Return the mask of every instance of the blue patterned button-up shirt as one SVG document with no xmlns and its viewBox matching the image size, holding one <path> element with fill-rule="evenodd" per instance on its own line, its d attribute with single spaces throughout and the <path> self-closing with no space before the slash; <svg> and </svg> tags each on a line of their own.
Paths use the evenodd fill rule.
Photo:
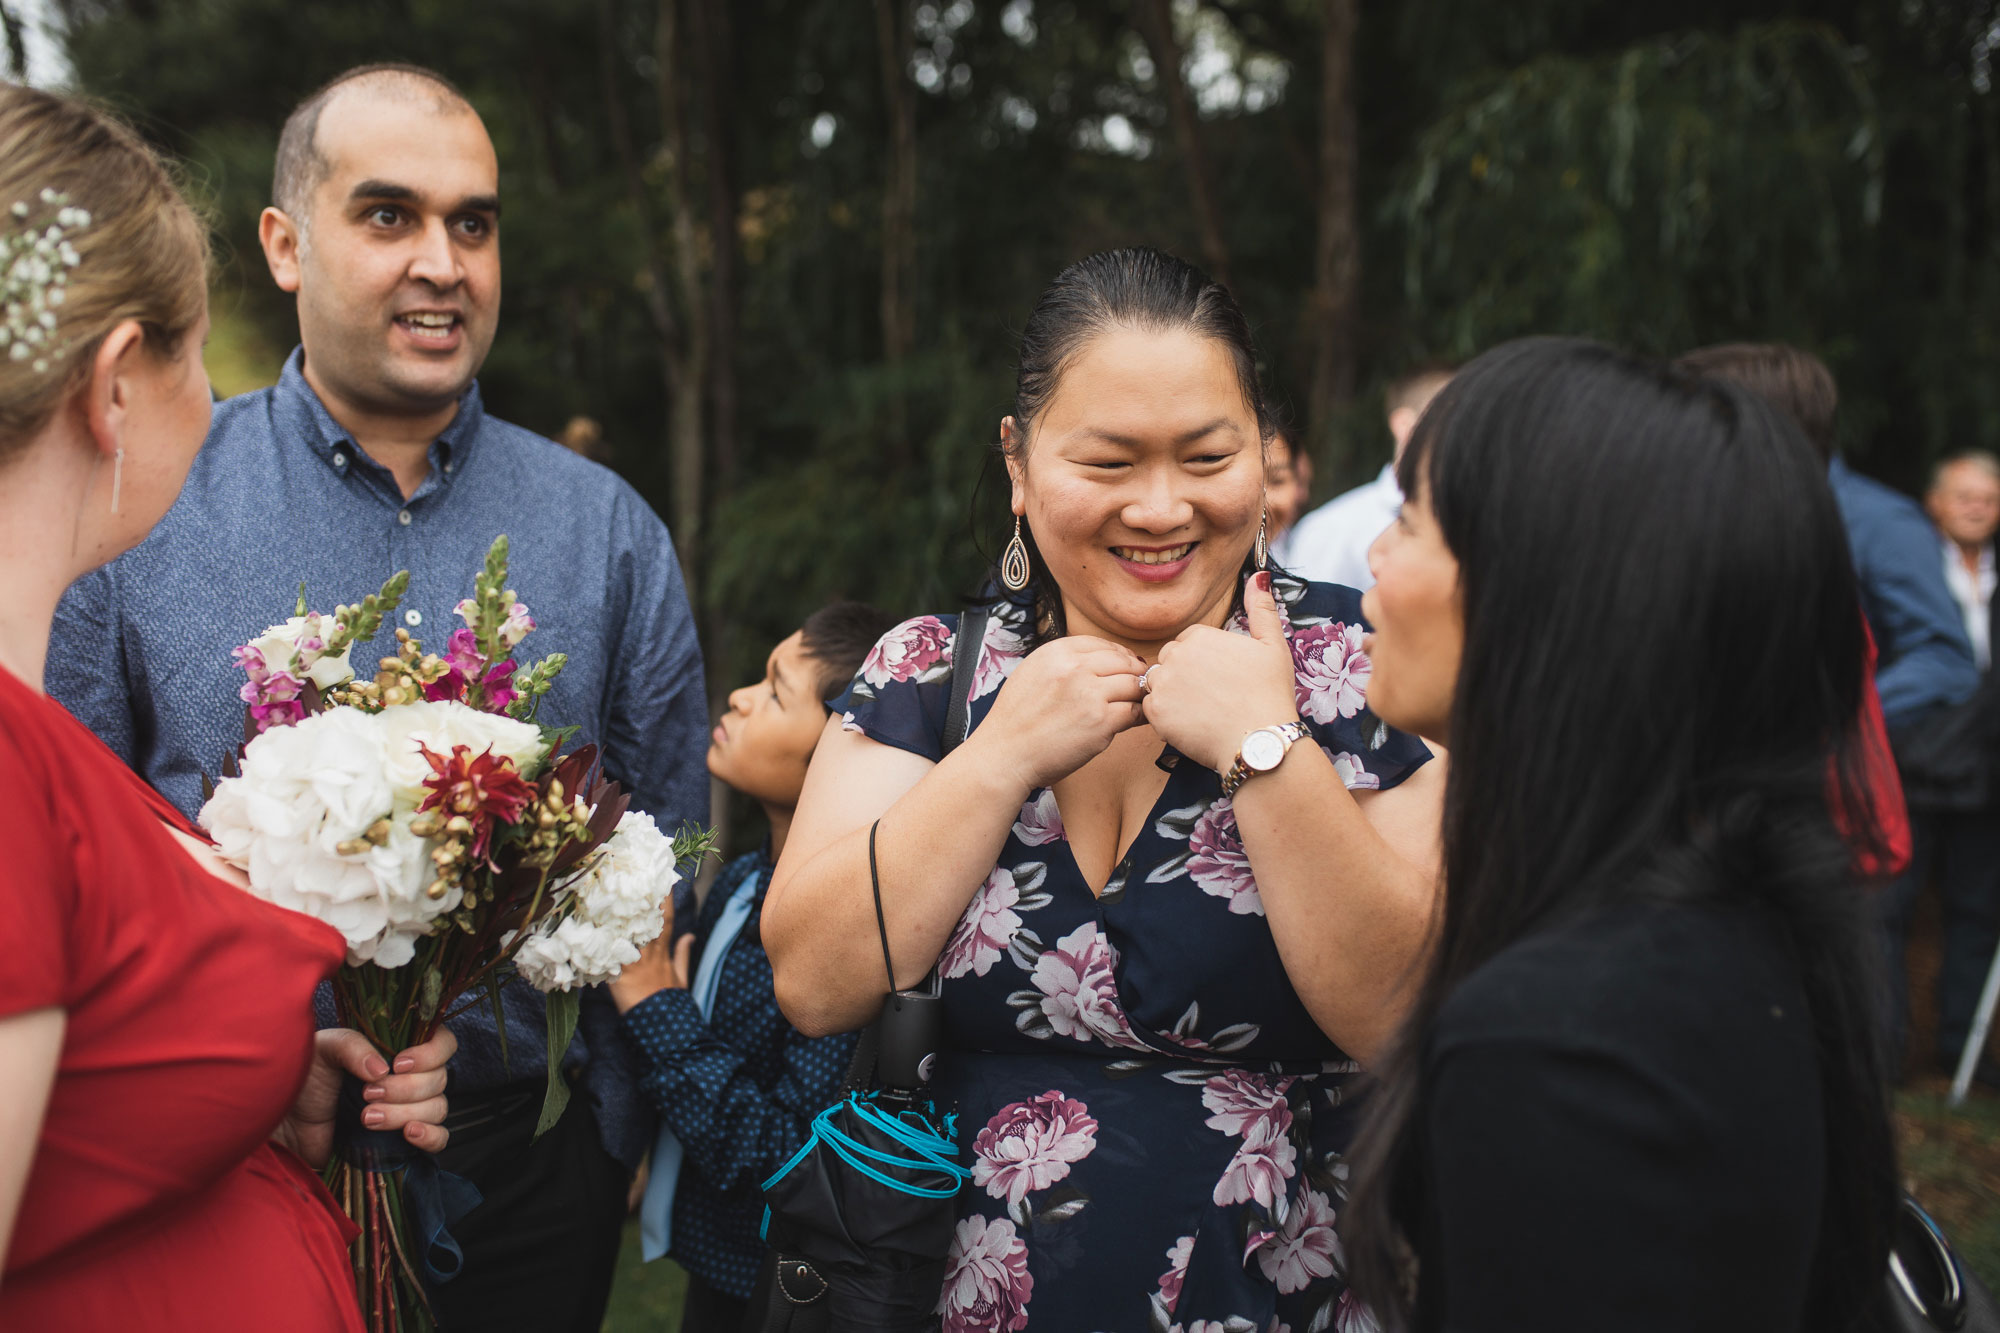
<svg viewBox="0 0 2000 1333">
<path fill-rule="evenodd" d="M 302 352 L 294 350 L 277 385 L 222 402 L 177 503 L 142 545 L 74 584 L 59 607 L 47 669 L 48 690 L 190 817 L 202 804 L 201 784 L 243 740 L 242 674 L 230 652 L 291 613 L 302 581 L 316 611 L 357 600 L 401 568 L 411 572 L 410 594 L 378 638 L 383 653 L 400 626 L 440 653 L 495 535 L 511 538 L 510 583 L 538 623 L 521 650 L 528 661 L 561 650 L 570 661 L 542 703 L 538 721 L 581 728 L 576 743 L 598 742 L 607 770 L 664 829 L 708 817 L 707 716 L 702 661 L 668 530 L 633 489 L 614 473 L 524 429 L 485 415 L 475 384 L 429 452 L 430 473 L 412 497 L 337 424 L 303 378 Z M 634 1166 L 651 1141 L 651 1116 L 633 1088 L 634 1071 L 607 998 L 590 991 L 569 1057 L 596 1105 L 607 1150 Z M 543 997 L 517 980 L 504 991 L 509 1061 L 503 1065 L 490 1006 L 478 1006 L 450 1024 L 460 1040 L 452 1089 L 464 1093 L 545 1077 Z"/>
<path fill-rule="evenodd" d="M 712 1012 L 705 1021 L 689 990 L 661 990 L 624 1014 L 624 1030 L 643 1059 L 641 1087 L 667 1127 L 681 1140 L 685 1154 L 673 1206 L 671 1254 L 681 1265 L 724 1293 L 746 1300 L 751 1295 L 764 1249 L 759 1230 L 763 1207 L 759 1186 L 806 1142 L 813 1117 L 837 1097 L 858 1038 L 855 1033 L 808 1039 L 790 1026 L 776 1003 L 772 970 L 757 930 L 773 864 L 766 851 L 739 856 L 722 869 L 706 896 L 696 927 L 697 947 L 705 945 L 724 906 L 748 876 L 757 876 L 756 909 L 730 946 L 720 971 Z"/>
</svg>

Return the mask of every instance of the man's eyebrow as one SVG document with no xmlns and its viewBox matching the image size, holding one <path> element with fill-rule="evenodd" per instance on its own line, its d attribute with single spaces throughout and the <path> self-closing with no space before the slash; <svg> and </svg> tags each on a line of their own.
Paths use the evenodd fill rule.
<svg viewBox="0 0 2000 1333">
<path fill-rule="evenodd" d="M 400 201 L 416 201 L 419 197 L 418 191 L 410 187 L 380 180 L 370 179 L 359 182 L 350 192 L 350 200 L 377 199 Z"/>
<path fill-rule="evenodd" d="M 369 179 L 358 183 L 350 192 L 350 201 L 377 200 L 412 203 L 421 202 L 422 196 L 419 191 L 411 187 L 387 181 Z M 482 194 L 469 196 L 461 200 L 452 212 L 479 212 L 497 217 L 502 209 L 497 195 Z"/>
</svg>

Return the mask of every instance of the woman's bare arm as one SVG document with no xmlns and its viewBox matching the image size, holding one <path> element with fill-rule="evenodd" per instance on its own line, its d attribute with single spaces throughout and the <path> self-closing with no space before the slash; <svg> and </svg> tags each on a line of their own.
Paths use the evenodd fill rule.
<svg viewBox="0 0 2000 1333">
<path fill-rule="evenodd" d="M 4 1270 L 15 1220 L 35 1156 L 58 1065 L 66 1023 L 65 1011 L 52 1006 L 0 1019 L 0 1069 L 7 1072 L 0 1080 L 0 1272 Z"/>
</svg>

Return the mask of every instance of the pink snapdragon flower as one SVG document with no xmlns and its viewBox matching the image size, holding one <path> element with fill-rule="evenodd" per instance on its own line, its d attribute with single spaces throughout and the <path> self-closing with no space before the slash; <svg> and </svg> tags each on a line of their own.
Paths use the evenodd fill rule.
<svg viewBox="0 0 2000 1333">
<path fill-rule="evenodd" d="M 262 651 L 248 644 L 233 650 L 233 659 L 250 677 L 239 690 L 239 698 L 248 705 L 258 732 L 298 722 L 306 715 L 302 697 L 304 682 L 291 672 L 269 670 Z"/>
</svg>

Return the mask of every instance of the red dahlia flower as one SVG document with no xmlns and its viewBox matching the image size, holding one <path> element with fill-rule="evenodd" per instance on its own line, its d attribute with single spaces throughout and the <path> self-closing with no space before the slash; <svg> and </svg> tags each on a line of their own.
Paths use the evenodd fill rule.
<svg viewBox="0 0 2000 1333">
<path fill-rule="evenodd" d="M 474 825 L 470 849 L 474 859 L 486 859 L 495 825 L 515 823 L 536 794 L 508 758 L 494 755 L 490 748 L 475 757 L 468 746 L 460 744 L 447 759 L 427 749 L 422 751 L 434 774 L 423 782 L 428 794 L 419 807 L 419 813 L 436 811 L 444 817 L 462 816 Z"/>
</svg>

